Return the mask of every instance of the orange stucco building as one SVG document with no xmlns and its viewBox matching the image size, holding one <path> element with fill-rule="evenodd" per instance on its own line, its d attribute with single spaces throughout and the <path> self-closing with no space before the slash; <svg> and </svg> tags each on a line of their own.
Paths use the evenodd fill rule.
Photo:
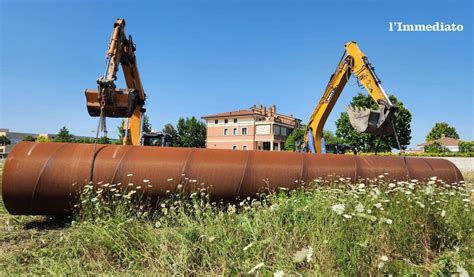
<svg viewBox="0 0 474 277">
<path fill-rule="evenodd" d="M 277 113 L 275 104 L 268 108 L 262 105 L 258 106 L 254 106 L 248 109 L 209 115 L 201 117 L 207 122 L 207 148 L 222 149 L 247 150 L 262 150 L 277 151 L 282 150 L 286 139 L 293 129 L 301 127 L 301 120 L 293 117 L 293 115 L 285 115 Z"/>
</svg>

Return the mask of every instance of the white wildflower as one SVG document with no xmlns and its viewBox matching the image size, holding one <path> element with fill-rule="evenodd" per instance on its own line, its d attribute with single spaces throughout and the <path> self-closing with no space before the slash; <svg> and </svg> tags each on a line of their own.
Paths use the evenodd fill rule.
<svg viewBox="0 0 474 277">
<path fill-rule="evenodd" d="M 253 267 L 248 273 L 248 274 L 252 274 L 259 269 L 264 266 L 264 263 L 262 263 L 264 262 L 260 263 Z"/>
<path fill-rule="evenodd" d="M 136 189 L 141 189 L 141 186 L 137 186 Z"/>
<path fill-rule="evenodd" d="M 382 179 L 382 178 L 386 177 L 383 175 L 379 175 L 378 178 Z"/>
<path fill-rule="evenodd" d="M 305 261 L 303 260 L 307 260 L 309 262 L 311 261 L 313 254 L 313 248 L 310 246 L 306 247 L 304 247 L 296 252 L 293 256 L 293 260 L 295 263 L 299 263 Z"/>
<path fill-rule="evenodd" d="M 466 202 L 470 202 L 470 199 L 468 198 L 463 199 L 462 201 Z"/>
<path fill-rule="evenodd" d="M 391 225 L 393 222 L 393 220 L 391 219 L 384 219 L 384 222 L 389 225 Z"/>
<path fill-rule="evenodd" d="M 415 203 L 422 208 L 425 208 L 425 205 L 422 203 L 418 201 L 415 202 Z"/>
<path fill-rule="evenodd" d="M 385 255 L 383 255 L 380 257 L 380 261 L 381 260 L 385 262 L 389 260 L 389 258 Z"/>
<path fill-rule="evenodd" d="M 459 275 L 457 276 L 462 277 L 469 277 L 469 274 L 467 270 L 462 267 L 463 266 L 458 265 L 456 271 Z"/>
<path fill-rule="evenodd" d="M 129 177 L 132 177 L 134 175 L 131 173 L 126 175 Z"/>
<path fill-rule="evenodd" d="M 179 183 L 177 186 L 177 189 L 181 189 L 182 187 L 181 183 L 180 185 Z"/>
<path fill-rule="evenodd" d="M 445 209 L 444 211 L 443 209 L 441 212 L 441 217 L 445 217 L 446 213 Z"/>
<path fill-rule="evenodd" d="M 381 269 L 384 267 L 385 264 L 382 260 L 380 263 L 379 261 L 378 268 Z"/>
<path fill-rule="evenodd" d="M 243 248 L 243 251 L 245 251 L 249 249 L 253 244 L 254 243 L 251 243 L 249 244 Z"/>
<path fill-rule="evenodd" d="M 356 211 L 359 213 L 365 212 L 364 211 L 365 208 L 363 204 L 359 202 L 355 207 Z"/>
<path fill-rule="evenodd" d="M 111 188 L 110 191 L 113 192 L 117 190 L 116 188 Z"/>
<path fill-rule="evenodd" d="M 413 183 L 417 183 L 418 181 L 418 179 L 412 179 L 411 182 Z"/>
<path fill-rule="evenodd" d="M 352 216 L 348 214 L 343 214 L 343 217 L 347 219 L 353 218 L 352 217 Z"/>
<path fill-rule="evenodd" d="M 101 186 L 103 187 L 107 187 L 111 184 L 107 183 L 103 185 Z"/>
<path fill-rule="evenodd" d="M 430 177 L 430 180 L 435 181 L 437 180 L 437 176 L 432 176 L 434 177 Z"/>
<path fill-rule="evenodd" d="M 310 247 L 309 245 L 308 250 L 306 257 L 306 260 L 308 263 L 311 262 L 313 254 L 313 249 L 311 245 Z"/>
<path fill-rule="evenodd" d="M 144 179 L 143 182 L 148 183 L 151 181 L 148 179 Z"/>
<path fill-rule="evenodd" d="M 359 185 L 358 183 L 358 188 L 361 189 L 365 188 L 365 184 L 361 183 Z"/>
<path fill-rule="evenodd" d="M 131 183 L 128 183 L 128 186 L 133 186 L 135 184 Z"/>
<path fill-rule="evenodd" d="M 394 183 L 390 183 L 387 185 L 391 188 L 393 188 L 397 185 Z"/>
<path fill-rule="evenodd" d="M 277 277 L 283 277 L 284 275 L 284 271 L 280 270 L 278 270 L 272 274 L 274 275 L 272 276 Z"/>
<path fill-rule="evenodd" d="M 372 190 L 375 194 L 376 195 L 380 195 L 381 192 L 380 191 L 377 187 L 373 188 Z"/>
<path fill-rule="evenodd" d="M 425 189 L 425 194 L 428 195 L 432 195 L 434 191 L 434 188 L 430 185 L 428 185 Z"/>
<path fill-rule="evenodd" d="M 337 204 L 333 205 L 331 209 L 339 215 L 342 215 L 344 213 L 345 209 L 345 204 L 344 204 L 340 203 L 342 204 Z"/>
<path fill-rule="evenodd" d="M 378 203 L 374 204 L 375 207 L 379 209 L 382 207 L 382 203 Z"/>
</svg>

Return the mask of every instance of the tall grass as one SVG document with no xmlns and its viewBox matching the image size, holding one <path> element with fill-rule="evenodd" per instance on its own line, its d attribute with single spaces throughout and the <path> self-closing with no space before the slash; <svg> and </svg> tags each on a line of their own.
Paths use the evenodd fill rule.
<svg viewBox="0 0 474 277">
<path fill-rule="evenodd" d="M 48 225 L 55 220 L 50 219 L 25 232 L 25 218 L 2 216 L 0 220 L 9 222 L 1 227 L 0 270 L 4 274 L 81 274 L 114 273 L 176 275 L 231 275 L 250 274 L 277 275 L 320 274 L 324 275 L 439 274 L 473 271 L 473 235 L 474 220 L 470 199 L 471 191 L 462 184 L 451 186 L 434 179 L 425 185 L 415 181 L 394 183 L 386 182 L 381 175 L 379 180 L 349 186 L 344 179 L 335 184 L 291 191 L 283 191 L 253 199 L 245 199 L 235 204 L 212 203 L 204 190 L 190 195 L 179 193 L 162 200 L 153 210 L 141 192 L 143 188 L 120 189 L 122 185 L 100 184 L 86 187 L 75 215 L 65 228 L 56 229 Z"/>
</svg>

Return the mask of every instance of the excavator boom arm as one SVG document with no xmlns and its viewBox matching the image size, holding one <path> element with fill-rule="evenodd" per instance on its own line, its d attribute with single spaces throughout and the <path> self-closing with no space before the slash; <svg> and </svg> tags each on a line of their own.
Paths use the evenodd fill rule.
<svg viewBox="0 0 474 277">
<path fill-rule="evenodd" d="M 382 88 L 380 79 L 377 76 L 367 58 L 358 47 L 356 42 L 351 41 L 345 45 L 345 51 L 337 67 L 335 72 L 331 77 L 322 97 L 312 114 L 308 122 L 305 134 L 305 142 L 308 146 L 311 152 L 321 153 L 322 145 L 323 128 L 326 121 L 333 108 L 345 86 L 351 74 L 355 75 L 374 100 L 382 106 L 384 110 L 392 110 L 393 106 L 388 96 Z M 369 128 L 366 125 L 364 130 L 374 133 L 382 126 L 376 126 Z M 384 121 L 384 117 L 394 116 L 385 112 L 378 120 L 381 125 Z M 390 129 L 386 128 L 384 133 L 390 133 Z M 351 124 L 356 125 L 355 123 L 351 118 Z M 370 118 L 365 116 L 364 119 Z"/>
<path fill-rule="evenodd" d="M 127 118 L 127 124 L 129 131 L 129 135 L 124 136 L 123 144 L 140 145 L 142 115 L 145 111 L 144 107 L 146 96 L 141 81 L 136 61 L 135 50 L 135 46 L 131 37 L 127 37 L 125 33 L 125 21 L 118 18 L 114 24 L 114 28 L 107 52 L 106 57 L 106 68 L 104 74 L 97 80 L 98 86 L 98 90 L 86 90 L 86 95 L 88 111 L 91 116 L 118 117 Z M 117 78 L 117 74 L 120 63 L 121 64 L 127 88 L 125 89 L 116 89 L 115 81 Z"/>
</svg>

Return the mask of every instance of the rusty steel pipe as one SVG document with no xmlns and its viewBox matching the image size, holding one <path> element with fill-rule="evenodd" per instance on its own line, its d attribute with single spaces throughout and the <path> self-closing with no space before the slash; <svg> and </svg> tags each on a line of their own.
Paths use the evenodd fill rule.
<svg viewBox="0 0 474 277">
<path fill-rule="evenodd" d="M 305 184 L 309 184 L 316 179 L 323 179 L 345 177 L 355 182 L 363 178 L 375 178 L 384 173 L 388 174 L 384 179 L 397 181 L 417 179 L 423 182 L 434 175 L 448 183 L 463 181 L 463 176 L 455 165 L 444 159 L 400 157 L 361 156 L 283 152 L 245 151 L 181 148 L 141 147 L 135 146 L 97 145 L 95 152 L 92 144 L 44 143 L 22 142 L 14 146 L 4 165 L 3 186 L 3 198 L 5 206 L 10 213 L 28 215 L 41 214 L 48 215 L 68 213 L 77 199 L 78 192 L 89 180 L 94 154 L 93 173 L 93 183 L 101 182 L 141 185 L 145 193 L 153 199 L 167 195 L 166 190 L 176 191 L 178 184 L 183 184 L 187 192 L 206 187 L 213 199 L 234 199 L 240 197 L 254 196 L 258 193 L 271 191 L 279 187 L 293 189 Z M 144 180 L 149 180 L 151 187 L 148 187 Z"/>
</svg>

